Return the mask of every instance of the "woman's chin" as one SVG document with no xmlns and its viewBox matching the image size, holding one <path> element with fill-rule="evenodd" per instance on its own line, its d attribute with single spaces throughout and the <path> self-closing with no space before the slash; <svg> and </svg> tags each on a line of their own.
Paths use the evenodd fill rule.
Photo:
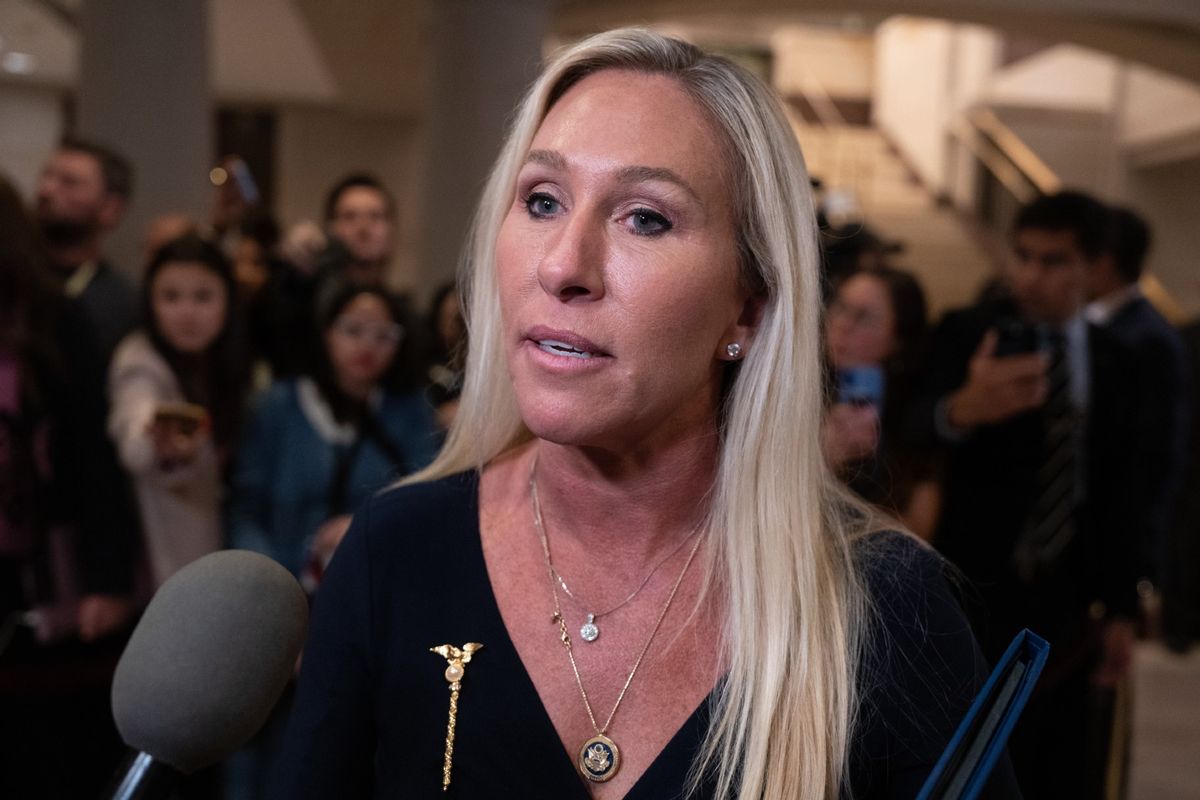
<svg viewBox="0 0 1200 800">
<path fill-rule="evenodd" d="M 538 438 L 558 445 L 588 447 L 614 441 L 623 428 L 628 428 L 630 420 L 621 420 L 610 418 L 618 415 L 608 415 L 594 404 L 552 402 L 554 403 L 520 403 L 522 419 L 527 429 Z"/>
<path fill-rule="evenodd" d="M 602 426 L 598 426 L 588 420 L 567 418 L 548 415 L 530 415 L 524 417 L 525 425 L 532 434 L 539 439 L 559 445 L 584 447 L 597 445 L 607 439 L 611 439 L 611 432 L 606 432 Z"/>
</svg>

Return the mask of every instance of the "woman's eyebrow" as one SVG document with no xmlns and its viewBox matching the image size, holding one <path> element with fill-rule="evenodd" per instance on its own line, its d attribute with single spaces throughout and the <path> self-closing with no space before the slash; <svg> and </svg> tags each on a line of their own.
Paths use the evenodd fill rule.
<svg viewBox="0 0 1200 800">
<path fill-rule="evenodd" d="M 616 173 L 615 177 L 619 183 L 628 184 L 646 181 L 661 181 L 675 184 L 691 195 L 694 200 L 701 202 L 699 195 L 682 177 L 669 168 L 634 165 L 621 168 Z M 539 149 L 529 151 L 525 163 L 535 163 L 559 171 L 567 171 L 568 167 L 567 161 L 558 151 Z"/>
<path fill-rule="evenodd" d="M 565 158 L 561 154 L 556 151 L 548 150 L 531 150 L 526 157 L 526 163 L 536 163 L 556 170 L 563 171 L 567 171 L 567 163 Z"/>
<path fill-rule="evenodd" d="M 700 196 L 682 177 L 672 170 L 662 167 L 638 166 L 628 166 L 617 171 L 616 176 L 617 181 L 621 183 L 636 183 L 646 181 L 660 181 L 674 184 L 686 191 L 698 204 L 703 205 Z"/>
</svg>

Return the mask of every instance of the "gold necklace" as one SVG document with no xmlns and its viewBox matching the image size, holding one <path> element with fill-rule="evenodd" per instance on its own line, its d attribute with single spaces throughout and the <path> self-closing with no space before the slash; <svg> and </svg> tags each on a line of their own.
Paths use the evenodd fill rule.
<svg viewBox="0 0 1200 800">
<path fill-rule="evenodd" d="M 698 532 L 703 521 L 702 519 L 680 543 L 655 564 L 635 589 L 625 599 L 608 609 L 589 613 L 587 609 L 597 607 L 588 603 L 570 590 L 564 578 L 555 568 L 551 567 L 552 579 L 556 580 L 563 592 L 585 610 L 586 621 L 580 628 L 580 636 L 587 644 L 596 641 L 601 634 L 597 622 L 627 605 L 646 587 L 651 579 L 663 565 L 677 554 Z"/>
<path fill-rule="evenodd" d="M 577 765 L 583 777 L 594 782 L 606 782 L 617 774 L 621 762 L 620 749 L 607 733 L 628 689 L 667 613 L 703 539 L 698 535 L 686 561 L 633 666 L 603 727 L 598 725 L 574 658 L 571 641 L 561 610 L 554 569 L 551 560 L 548 540 L 544 527 L 536 483 L 536 455 L 530 473 L 530 494 L 535 527 L 540 539 L 547 568 L 555 609 L 551 621 L 558 625 L 561 640 L 567 653 L 574 676 L 595 735 L 583 743 L 578 755 Z"/>
</svg>

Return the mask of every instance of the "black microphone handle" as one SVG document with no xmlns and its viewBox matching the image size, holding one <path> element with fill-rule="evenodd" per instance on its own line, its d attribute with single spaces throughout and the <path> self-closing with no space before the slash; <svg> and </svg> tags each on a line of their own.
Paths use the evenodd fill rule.
<svg viewBox="0 0 1200 800">
<path fill-rule="evenodd" d="M 113 783 L 104 796 L 113 800 L 165 800 L 184 777 L 179 771 L 143 751 L 135 751 L 130 754 L 114 777 Z"/>
</svg>

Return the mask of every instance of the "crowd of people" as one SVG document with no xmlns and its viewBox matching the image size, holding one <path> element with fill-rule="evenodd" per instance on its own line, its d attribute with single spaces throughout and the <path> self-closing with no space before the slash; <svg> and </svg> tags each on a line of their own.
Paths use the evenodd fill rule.
<svg viewBox="0 0 1200 800">
<path fill-rule="evenodd" d="M 138 287 L 104 258 L 104 239 L 120 222 L 134 186 L 127 160 L 106 146 L 68 138 L 49 156 L 31 203 L 0 179 L 0 637 L 0 715 L 21 725 L 5 725 L 2 747 L 14 797 L 95 797 L 123 756 L 107 702 L 112 669 L 140 612 L 156 588 L 187 563 L 225 546 L 256 550 L 284 564 L 312 592 L 357 506 L 371 494 L 430 462 L 452 417 L 461 375 L 459 348 L 465 334 L 451 286 L 441 290 L 428 320 L 384 283 L 392 255 L 396 208 L 384 185 L 368 174 L 349 175 L 329 190 L 324 226 L 308 225 L 283 244 L 273 219 L 227 187 L 218 187 L 215 217 L 207 222 L 165 213 L 149 227 Z M 259 796 L 264 774 L 252 748 L 232 763 L 226 797 Z M 195 783 L 212 791 L 221 779 L 211 775 Z"/>
<path fill-rule="evenodd" d="M 1184 650 L 1196 636 L 1194 587 L 1196 530 L 1194 464 L 1200 451 L 1187 447 L 1192 407 L 1189 386 L 1199 355 L 1148 301 L 1138 286 L 1151 240 L 1148 224 L 1129 208 L 1110 208 L 1085 193 L 1067 191 L 1036 199 L 1019 210 L 1011 231 L 1012 259 L 971 307 L 951 311 L 927 331 L 921 290 L 910 275 L 879 262 L 834 273 L 825 338 L 837 388 L 824 428 L 828 459 L 863 497 L 886 508 L 945 555 L 966 580 L 965 604 L 985 656 L 994 663 L 1020 628 L 1029 627 L 1053 642 L 1050 664 L 1010 745 L 1025 797 L 1100 797 L 1123 791 L 1129 739 L 1129 673 L 1135 637 L 1160 631 L 1165 600 L 1167 643 Z"/>
<path fill-rule="evenodd" d="M 93 797 L 111 775 L 123 752 L 108 710 L 108 681 L 124 641 L 153 590 L 190 561 L 225 546 L 269 554 L 314 592 L 357 507 L 378 490 L 431 462 L 456 411 L 467 335 L 453 286 L 439 289 L 425 318 L 384 284 L 396 225 L 395 200 L 368 174 L 349 175 L 330 189 L 322 223 L 281 232 L 269 215 L 230 185 L 218 188 L 217 213 L 208 222 L 165 214 L 149 230 L 139 289 L 104 258 L 104 242 L 130 200 L 134 180 L 126 160 L 103 145 L 68 138 L 50 155 L 31 203 L 0 179 L 0 718 L 0 752 L 12 797 Z M 1081 193 L 1064 192 L 1030 202 L 1014 220 L 1011 263 L 973 307 L 951 312 L 932 328 L 922 287 L 870 236 L 865 257 L 839 238 L 837 262 L 827 259 L 824 335 L 828 400 L 821 438 L 827 461 L 853 490 L 940 550 L 962 573 L 964 602 L 985 656 L 994 662 L 1019 628 L 1030 627 L 1052 641 L 1052 659 L 1011 750 L 1026 797 L 1075 797 L 1082 782 L 1112 780 L 1111 764 L 1126 759 L 1121 710 L 1135 636 L 1163 625 L 1177 648 L 1200 636 L 1188 570 L 1197 566 L 1197 477 L 1200 454 L 1188 387 L 1200 371 L 1195 328 L 1181 334 L 1163 319 L 1137 288 L 1151 239 L 1144 219 Z M 220 795 L 261 797 L 283 710 L 254 745 L 231 761 Z M 1147 612 L 1165 590 L 1165 624 Z"/>
</svg>

